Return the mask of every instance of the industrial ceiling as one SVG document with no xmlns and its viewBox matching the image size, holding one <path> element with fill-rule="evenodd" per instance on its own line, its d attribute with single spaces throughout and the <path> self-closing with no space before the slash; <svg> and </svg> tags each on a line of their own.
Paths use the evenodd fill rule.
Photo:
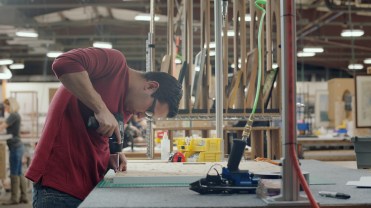
<svg viewBox="0 0 371 208">
<path fill-rule="evenodd" d="M 102 41 L 111 42 L 114 48 L 123 51 L 131 67 L 145 70 L 145 43 L 149 30 L 149 21 L 135 21 L 136 15 L 150 12 L 150 0 L 56 0 L 52 1 L 42 0 L 0 0 L 0 59 L 10 58 L 16 62 L 24 63 L 25 68 L 20 70 L 12 70 L 13 76 L 11 81 L 55 81 L 51 68 L 52 59 L 46 56 L 47 51 L 67 51 L 74 48 L 85 47 L 91 47 L 94 41 Z M 297 0 L 297 41 L 298 51 L 310 46 L 321 47 L 325 50 L 311 57 L 298 57 L 298 63 L 303 63 L 323 70 L 341 70 L 348 74 L 363 73 L 369 65 L 364 63 L 364 59 L 371 58 L 371 22 L 369 21 L 371 13 L 371 0 Z M 167 38 L 167 0 L 155 0 L 156 15 L 160 18 L 155 24 L 156 62 L 159 67 L 162 56 L 166 54 Z M 193 4 L 194 36 L 194 48 L 195 54 L 200 48 L 200 0 L 195 0 Z M 181 36 L 181 20 L 182 0 L 175 0 L 174 13 L 176 17 L 174 24 L 176 29 L 174 35 Z M 344 29 L 360 29 L 364 31 L 364 35 L 360 37 L 345 37 L 339 36 Z M 16 32 L 22 30 L 36 31 L 39 36 L 34 38 L 17 37 Z M 356 71 L 348 69 L 348 65 L 352 63 L 363 64 L 364 69 Z M 233 1 L 229 1 L 229 16 L 230 28 L 232 25 L 232 7 Z M 231 57 L 233 42 L 231 39 L 229 49 Z M 213 19 L 213 6 L 211 6 L 211 19 Z"/>
</svg>

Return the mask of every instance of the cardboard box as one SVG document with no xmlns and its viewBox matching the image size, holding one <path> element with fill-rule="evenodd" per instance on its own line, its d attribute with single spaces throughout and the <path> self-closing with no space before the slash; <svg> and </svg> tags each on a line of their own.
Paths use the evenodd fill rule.
<svg viewBox="0 0 371 208">
<path fill-rule="evenodd" d="M 343 100 L 344 93 L 349 92 L 350 92 L 354 99 L 355 91 L 354 81 L 353 78 L 335 78 L 337 79 L 332 79 L 328 81 L 328 90 L 329 94 L 328 101 L 328 111 L 329 123 L 329 127 L 336 128 L 335 124 L 336 116 L 339 112 L 335 111 L 336 107 L 336 103 L 342 102 Z M 356 106 L 352 106 L 352 111 L 354 111 Z M 337 108 L 338 111 L 342 109 Z M 345 113 L 345 108 L 344 111 Z"/>
</svg>

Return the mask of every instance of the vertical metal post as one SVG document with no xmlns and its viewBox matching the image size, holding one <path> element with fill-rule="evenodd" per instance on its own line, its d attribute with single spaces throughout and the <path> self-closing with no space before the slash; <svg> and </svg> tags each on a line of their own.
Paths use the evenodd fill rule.
<svg viewBox="0 0 371 208">
<path fill-rule="evenodd" d="M 216 95 L 215 100 L 216 98 L 216 128 L 217 138 L 223 138 L 223 73 L 222 54 L 222 40 L 221 36 L 222 30 L 222 19 L 221 0 L 214 0 L 214 19 L 215 23 L 214 25 L 215 37 L 216 49 L 215 47 L 216 52 L 215 61 L 215 79 Z M 224 146 L 222 145 L 221 146 L 222 157 L 223 159 L 224 153 Z M 221 143 L 224 144 L 224 142 Z"/>
<path fill-rule="evenodd" d="M 150 23 L 150 30 L 148 34 L 148 38 L 146 42 L 146 72 L 154 71 L 155 63 L 155 55 L 154 50 L 155 46 L 154 39 L 154 22 L 155 18 L 154 5 L 154 1 L 156 0 L 151 0 L 150 3 L 150 14 L 151 18 Z M 147 129 L 146 133 L 147 143 L 147 157 L 151 159 L 155 158 L 154 157 L 154 140 L 152 130 L 152 120 L 148 120 L 147 123 Z"/>
<path fill-rule="evenodd" d="M 289 146 L 292 142 L 296 143 L 296 62 L 296 28 L 295 5 L 295 0 L 281 0 L 281 33 L 282 41 L 281 45 L 282 51 L 282 68 L 281 72 L 282 82 L 282 115 L 283 125 L 282 132 L 284 141 L 283 144 L 284 155 L 283 164 L 282 197 L 284 201 L 295 201 L 299 200 L 299 181 L 297 175 L 294 170 L 292 158 L 290 156 L 289 151 Z"/>
</svg>

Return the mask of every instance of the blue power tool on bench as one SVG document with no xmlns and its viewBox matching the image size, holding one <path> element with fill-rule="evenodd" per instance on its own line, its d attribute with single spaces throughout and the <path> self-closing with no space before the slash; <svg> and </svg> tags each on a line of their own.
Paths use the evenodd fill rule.
<svg viewBox="0 0 371 208">
<path fill-rule="evenodd" d="M 206 177 L 199 180 L 190 184 L 190 189 L 201 194 L 219 194 L 242 193 L 255 193 L 260 179 L 256 177 L 251 173 L 247 170 L 239 170 L 238 167 L 240 163 L 246 144 L 246 140 L 234 139 L 232 148 L 231 153 L 229 157 L 227 167 L 223 167 L 221 176 L 217 171 L 217 175 L 211 175 L 208 173 Z"/>
</svg>

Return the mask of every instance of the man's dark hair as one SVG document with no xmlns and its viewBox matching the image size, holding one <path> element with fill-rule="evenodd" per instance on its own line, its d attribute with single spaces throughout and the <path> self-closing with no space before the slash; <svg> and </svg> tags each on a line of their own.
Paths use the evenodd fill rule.
<svg viewBox="0 0 371 208">
<path fill-rule="evenodd" d="M 180 101 L 182 97 L 183 92 L 182 91 L 182 85 L 178 82 L 179 81 L 169 74 L 164 72 L 145 72 L 144 75 L 145 79 L 149 81 L 155 81 L 159 83 L 159 87 L 156 91 L 156 92 L 152 94 L 153 97 L 161 102 L 164 102 L 168 104 L 169 108 L 169 112 L 167 116 L 169 118 L 175 117 L 177 115 Z"/>
</svg>

